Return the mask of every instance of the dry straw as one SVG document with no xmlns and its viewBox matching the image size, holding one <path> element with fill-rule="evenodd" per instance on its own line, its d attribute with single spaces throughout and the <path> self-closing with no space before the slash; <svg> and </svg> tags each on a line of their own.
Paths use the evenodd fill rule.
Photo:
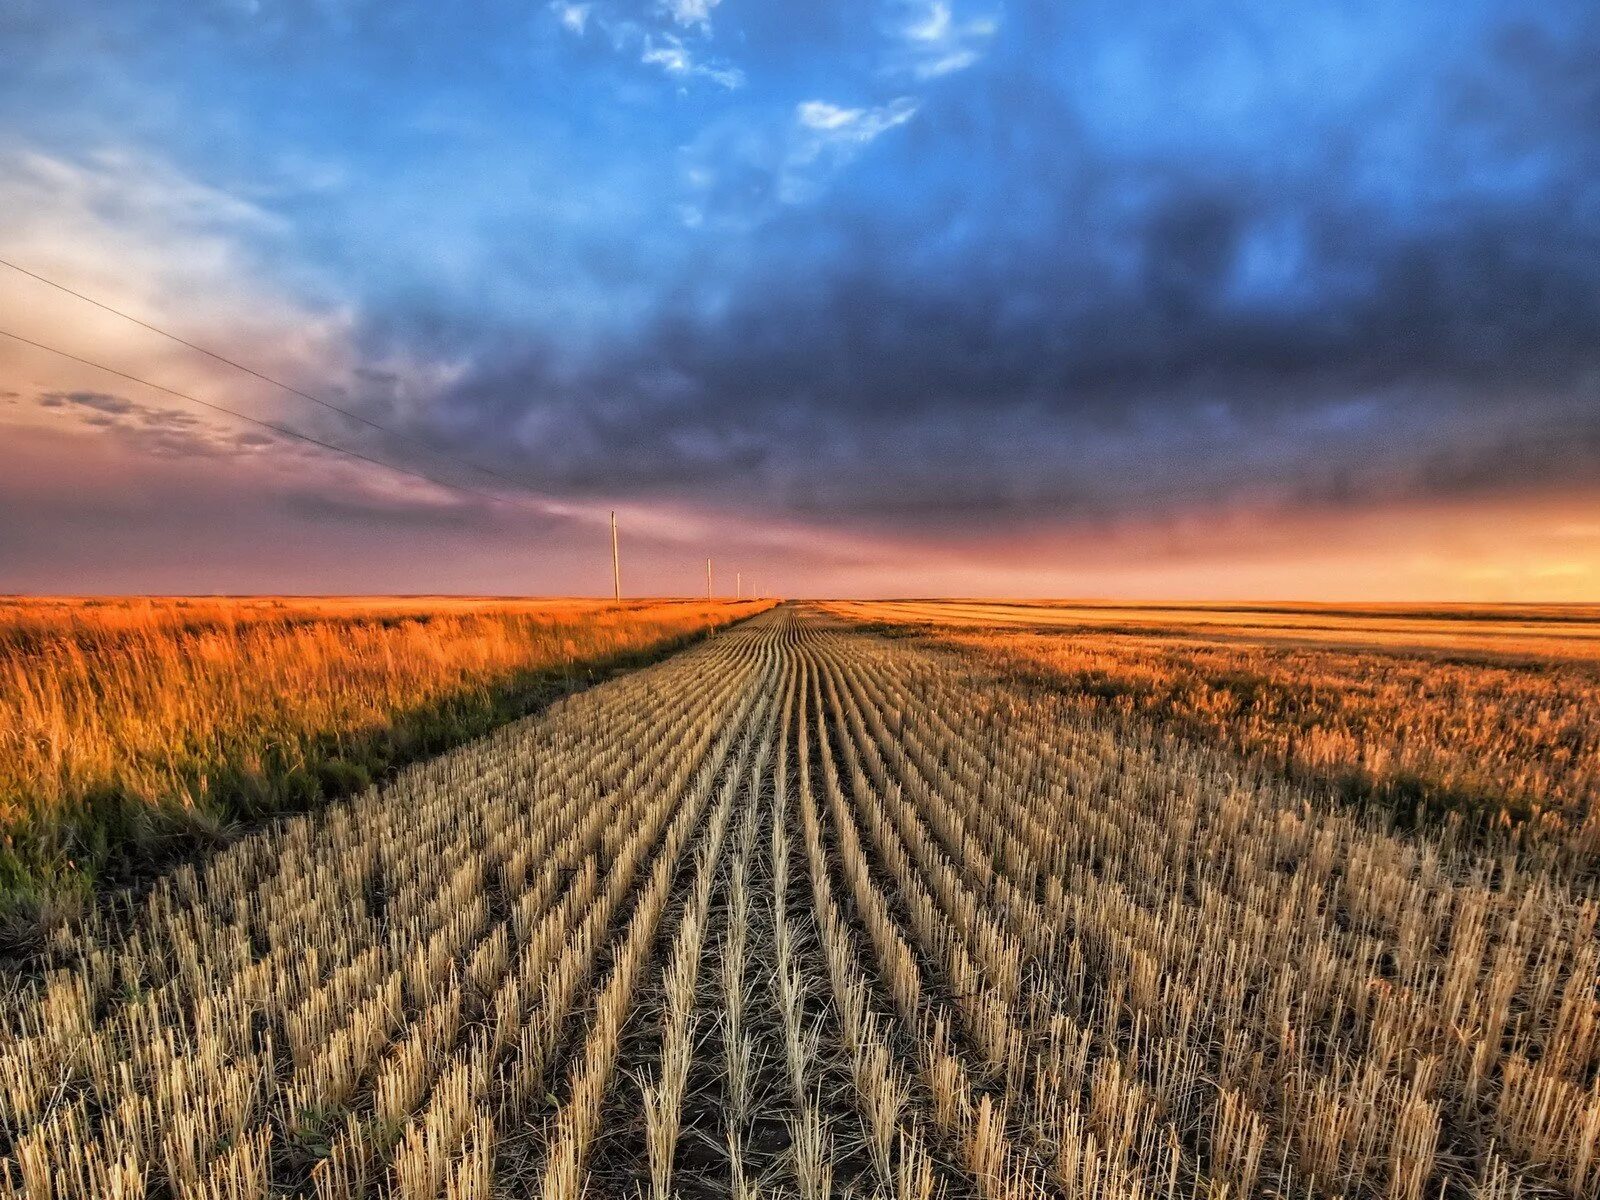
<svg viewBox="0 0 1600 1200">
<path fill-rule="evenodd" d="M 404 774 L 389 788 L 251 839 L 161 882 L 125 924 L 92 917 L 58 940 L 60 971 L 22 987 L 0 1005 L 0 1108 L 7 1198 L 238 1198 L 292 1193 L 324 1200 L 480 1200 L 507 1192 L 564 1200 L 607 1190 L 596 1161 L 633 1153 L 639 1190 L 658 1200 L 692 1191 L 688 1161 L 730 1195 L 1099 1200 L 1170 1197 L 1588 1198 L 1600 1193 L 1600 901 L 1552 862 L 1426 834 L 1397 836 L 1193 741 L 1107 722 L 988 670 L 783 610 Z"/>
</svg>

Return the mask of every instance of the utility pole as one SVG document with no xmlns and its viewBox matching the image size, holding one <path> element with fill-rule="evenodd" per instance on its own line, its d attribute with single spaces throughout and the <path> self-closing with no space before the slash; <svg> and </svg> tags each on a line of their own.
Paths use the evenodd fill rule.
<svg viewBox="0 0 1600 1200">
<path fill-rule="evenodd" d="M 708 602 L 712 601 L 712 588 L 713 584 L 712 565 L 712 560 L 708 557 L 706 561 L 707 595 Z"/>
<path fill-rule="evenodd" d="M 742 599 L 742 572 L 736 572 L 736 600 Z"/>
<path fill-rule="evenodd" d="M 616 514 L 614 510 L 610 513 L 611 545 L 613 565 L 614 601 L 620 604 L 620 570 L 618 548 L 618 538 Z"/>
</svg>

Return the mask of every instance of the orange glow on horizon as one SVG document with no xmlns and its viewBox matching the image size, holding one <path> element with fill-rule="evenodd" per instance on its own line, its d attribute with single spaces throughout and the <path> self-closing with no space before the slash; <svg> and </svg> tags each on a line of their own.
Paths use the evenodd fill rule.
<svg viewBox="0 0 1600 1200">
<path fill-rule="evenodd" d="M 665 504 L 623 506 L 623 552 L 627 585 L 641 595 L 699 595 L 706 550 L 774 595 L 844 597 L 1095 597 L 1119 600 L 1275 600 L 1551 603 L 1600 601 L 1600 492 L 1600 488 L 1327 511 L 1237 506 L 1087 527 L 1067 521 L 1007 536 L 975 513 L 971 532 L 942 537 Z M 268 449 L 206 458 L 120 441 L 57 410 L 38 409 L 14 397 L 0 404 L 0 504 L 11 518 L 4 540 L 3 591 L 41 593 L 299 593 L 608 594 L 611 574 L 603 505 L 594 505 L 598 520 L 544 518 L 445 501 L 353 465 Z"/>
</svg>

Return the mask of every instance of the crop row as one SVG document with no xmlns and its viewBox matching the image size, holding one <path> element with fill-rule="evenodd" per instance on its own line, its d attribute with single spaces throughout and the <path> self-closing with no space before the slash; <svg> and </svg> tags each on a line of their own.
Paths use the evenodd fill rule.
<svg viewBox="0 0 1600 1200">
<path fill-rule="evenodd" d="M 788 606 L 427 765 L 322 817 L 296 820 L 163 881 L 131 923 L 90 918 L 62 949 L 73 964 L 7 1001 L 0 1047 L 7 1195 L 37 1200 L 94 1196 L 234 1200 L 292 1193 L 324 1200 L 610 1195 L 967 1198 L 1366 1197 L 1593 1195 L 1600 1189 L 1600 902 L 1569 880 L 1509 854 L 1488 856 L 1424 834 L 1399 837 L 1185 739 L 1118 729 L 945 656 L 849 632 Z"/>
</svg>

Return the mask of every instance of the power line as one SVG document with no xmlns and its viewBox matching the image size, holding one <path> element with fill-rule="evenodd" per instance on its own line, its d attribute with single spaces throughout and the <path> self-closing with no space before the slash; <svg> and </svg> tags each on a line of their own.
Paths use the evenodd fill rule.
<svg viewBox="0 0 1600 1200">
<path fill-rule="evenodd" d="M 227 407 L 85 358 L 0 328 L 0 335 L 65 359 L 233 417 L 288 437 L 447 489 L 502 503 L 511 502 L 507 497 L 448 481 L 360 453 L 277 423 L 250 416 Z"/>
<path fill-rule="evenodd" d="M 485 474 L 544 498 L 537 490 L 524 481 L 461 457 L 425 439 L 404 432 L 328 401 L 217 352 L 200 345 L 105 302 L 1 257 L 1 265 L 96 307 L 298 397 L 367 426 L 427 450 L 459 466 Z"/>
</svg>

